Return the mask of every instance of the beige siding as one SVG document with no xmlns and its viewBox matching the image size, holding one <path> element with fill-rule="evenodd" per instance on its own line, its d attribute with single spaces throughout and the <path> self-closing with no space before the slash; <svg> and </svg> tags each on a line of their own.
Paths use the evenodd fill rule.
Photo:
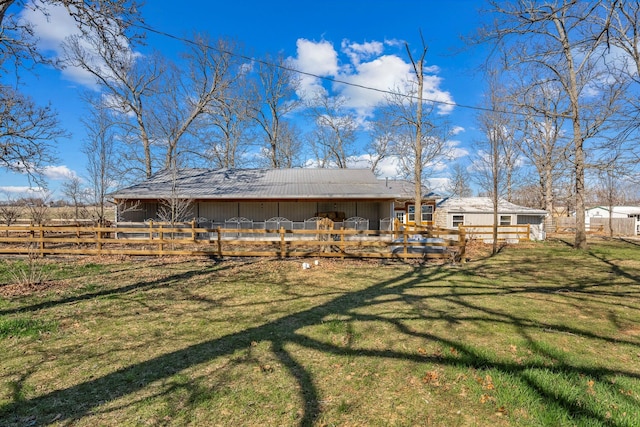
<svg viewBox="0 0 640 427">
<path fill-rule="evenodd" d="M 493 225 L 493 213 L 464 213 L 464 225 Z M 452 227 L 452 215 L 463 215 L 458 213 L 449 213 L 447 221 L 447 227 Z"/>
<path fill-rule="evenodd" d="M 201 218 L 205 218 L 211 221 L 218 222 L 223 222 L 227 219 L 239 216 L 238 206 L 238 202 L 201 202 L 198 204 L 199 210 L 197 215 Z"/>
<path fill-rule="evenodd" d="M 338 201 L 334 202 L 330 201 L 318 202 L 318 212 L 344 212 L 346 218 L 356 216 L 356 202 L 344 201 Z"/>
<path fill-rule="evenodd" d="M 379 203 L 373 202 L 359 202 L 356 207 L 357 212 L 357 216 L 362 218 L 369 219 L 370 223 L 370 228 L 377 224 L 380 218 L 379 213 Z"/>
<path fill-rule="evenodd" d="M 256 221 L 264 221 L 278 216 L 278 202 L 243 202 L 239 204 L 239 214 L 238 216 L 250 219 Z"/>
<path fill-rule="evenodd" d="M 157 214 L 158 204 L 150 202 L 143 202 L 138 206 L 134 209 L 120 214 L 119 221 L 126 222 L 142 222 L 149 219 L 155 219 Z"/>
<path fill-rule="evenodd" d="M 317 211 L 317 202 L 279 202 L 279 216 L 286 218 L 293 221 L 303 221 L 310 218 L 314 217 Z"/>
</svg>

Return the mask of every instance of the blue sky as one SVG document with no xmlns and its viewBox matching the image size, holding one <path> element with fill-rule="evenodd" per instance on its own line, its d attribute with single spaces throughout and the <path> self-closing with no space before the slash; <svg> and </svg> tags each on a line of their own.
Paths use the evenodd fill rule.
<svg viewBox="0 0 640 427">
<path fill-rule="evenodd" d="M 477 68 L 484 57 L 479 49 L 465 49 L 460 37 L 471 34 L 480 25 L 482 17 L 479 11 L 485 4 L 479 0 L 394 0 L 256 1 L 220 1 L 196 0 L 182 3 L 178 8 L 175 1 L 151 0 L 144 5 L 142 12 L 147 26 L 179 37 L 190 38 L 194 32 L 207 32 L 213 40 L 219 37 L 232 38 L 244 45 L 245 53 L 251 56 L 282 53 L 291 58 L 299 69 L 318 75 L 388 90 L 388 82 L 407 72 L 408 60 L 403 44 L 404 40 L 418 53 L 421 46 L 420 30 L 428 47 L 427 62 L 430 73 L 430 93 L 436 98 L 458 106 L 442 106 L 441 111 L 458 131 L 452 138 L 462 159 L 471 151 L 470 145 L 479 137 L 474 131 L 474 109 L 464 107 L 481 104 L 483 82 Z M 72 68 L 61 71 L 46 67 L 38 67 L 33 74 L 23 72 L 23 91 L 29 94 L 40 104 L 50 103 L 59 113 L 62 126 L 72 134 L 71 138 L 60 140 L 58 146 L 59 162 L 47 169 L 46 179 L 53 199 L 63 198 L 58 188 L 69 176 L 86 176 L 86 163 L 81 148 L 85 134 L 78 118 L 86 113 L 79 95 L 84 91 L 96 89 L 86 77 Z M 49 23 L 43 16 L 18 10 L 12 10 L 35 23 L 42 50 L 53 57 L 58 53 L 60 41 L 73 31 L 73 22 L 59 10 L 50 10 Z M 26 176 L 0 171 L 0 196 L 23 197 L 30 185 Z M 333 85 L 330 90 L 350 97 L 353 107 L 364 109 L 375 103 L 380 94 L 373 91 L 357 90 L 353 86 Z M 153 48 L 171 57 L 184 48 L 173 39 L 153 33 L 148 36 L 148 48 Z M 304 83 L 310 87 L 319 82 L 307 78 Z M 447 176 L 444 169 L 437 172 L 438 177 Z"/>
</svg>

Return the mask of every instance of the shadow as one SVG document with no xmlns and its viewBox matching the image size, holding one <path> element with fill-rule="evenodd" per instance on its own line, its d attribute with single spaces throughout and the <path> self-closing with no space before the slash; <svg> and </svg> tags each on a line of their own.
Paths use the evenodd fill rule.
<svg viewBox="0 0 640 427">
<path fill-rule="evenodd" d="M 573 397 L 556 395 L 534 374 L 536 370 L 551 371 L 567 377 L 587 375 L 603 383 L 613 374 L 637 380 L 640 376 L 634 369 L 622 370 L 576 366 L 558 354 L 552 354 L 527 332 L 531 329 L 557 331 L 605 342 L 614 342 L 640 347 L 640 342 L 603 336 L 591 331 L 548 322 L 535 322 L 525 317 L 493 309 L 473 302 L 476 296 L 503 297 L 509 295 L 547 294 L 558 289 L 551 286 L 525 286 L 493 285 L 474 283 L 474 274 L 481 274 L 482 266 L 467 268 L 469 280 L 454 285 L 447 281 L 460 270 L 444 266 L 416 266 L 390 279 L 353 292 L 344 292 L 310 308 L 282 316 L 262 324 L 173 351 L 72 386 L 29 399 L 16 399 L 0 408 L 0 416 L 16 418 L 29 415 L 31 408 L 46 408 L 43 417 L 70 424 L 93 412 L 107 401 L 112 401 L 139 391 L 155 382 L 165 380 L 190 368 L 251 347 L 253 343 L 268 341 L 272 352 L 298 386 L 302 406 L 298 426 L 313 426 L 321 413 L 319 391 L 311 371 L 295 359 L 285 346 L 293 345 L 334 355 L 379 358 L 441 364 L 478 370 L 493 369 L 516 376 L 533 390 L 541 401 L 558 407 L 575 418 L 577 422 L 595 422 L 601 425 L 614 425 L 610 419 L 586 406 L 581 406 Z M 421 354 L 413 351 L 381 350 L 338 345 L 312 338 L 301 332 L 305 327 L 321 325 L 328 316 L 339 316 L 342 322 L 384 322 L 402 335 L 424 339 L 455 350 L 449 354 Z M 473 321 L 512 325 L 543 360 L 521 364 L 486 355 L 483 351 L 468 344 L 427 330 L 417 330 L 409 326 L 406 321 L 444 320 L 451 326 Z M 151 281 L 35 305 L 19 310 L 4 310 L 1 314 L 42 309 L 56 305 L 75 302 L 107 295 L 119 294 L 172 285 L 175 281 L 190 279 L 211 271 L 194 270 Z M 398 301 L 414 309 L 406 313 L 380 314 L 363 314 L 361 309 Z M 446 302 L 476 316 L 461 316 L 442 310 L 433 310 L 429 301 Z M 425 296 L 416 293 L 423 286 L 434 292 Z M 637 280 L 636 276 L 620 271 L 629 280 Z M 603 259 L 594 257 L 598 262 L 609 263 Z"/>
<path fill-rule="evenodd" d="M 53 307 L 58 305 L 69 304 L 99 298 L 109 297 L 147 290 L 153 288 L 166 287 L 178 281 L 190 279 L 199 276 L 211 273 L 213 270 L 220 271 L 220 267 L 216 267 L 217 263 L 212 262 L 211 267 L 206 269 L 192 270 L 167 277 L 163 277 L 156 280 L 145 282 L 140 282 L 116 288 L 111 288 L 95 292 L 90 292 L 77 295 L 56 300 L 47 301 L 35 304 L 29 306 L 12 309 L 4 309 L 0 310 L 0 316 L 12 314 L 36 311 Z"/>
</svg>

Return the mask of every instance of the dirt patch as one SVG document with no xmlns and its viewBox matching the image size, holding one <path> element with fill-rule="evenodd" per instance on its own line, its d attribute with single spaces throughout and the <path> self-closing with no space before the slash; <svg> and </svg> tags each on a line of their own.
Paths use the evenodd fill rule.
<svg viewBox="0 0 640 427">
<path fill-rule="evenodd" d="M 4 298 L 12 298 L 48 292 L 54 290 L 61 290 L 68 287 L 68 283 L 61 280 L 53 280 L 40 283 L 21 284 L 19 283 L 0 285 L 0 296 Z"/>
</svg>

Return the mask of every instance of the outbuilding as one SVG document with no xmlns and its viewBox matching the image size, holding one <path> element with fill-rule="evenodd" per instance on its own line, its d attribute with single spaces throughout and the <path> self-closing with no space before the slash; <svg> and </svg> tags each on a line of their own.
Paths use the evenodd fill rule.
<svg viewBox="0 0 640 427">
<path fill-rule="evenodd" d="M 435 225 L 442 228 L 457 228 L 461 226 L 486 226 L 493 225 L 494 219 L 493 214 L 494 210 L 492 198 L 486 197 L 467 197 L 465 198 L 445 198 L 438 202 L 436 206 Z M 519 225 L 530 225 L 530 239 L 535 240 L 541 240 L 545 239 L 544 221 L 549 212 L 543 210 L 520 206 L 501 199 L 498 204 L 498 225 L 504 226 Z"/>
<path fill-rule="evenodd" d="M 157 220 L 162 206 L 174 200 L 189 201 L 189 210 L 185 216 L 190 220 L 195 218 L 201 227 L 232 225 L 255 228 L 280 226 L 303 227 L 305 221 L 318 218 L 329 218 L 340 225 L 362 229 L 373 229 L 388 228 L 394 213 L 394 202 L 399 196 L 396 191 L 388 187 L 367 169 L 186 169 L 161 171 L 141 183 L 114 192 L 111 196 L 118 207 L 117 222 L 140 222 L 152 219 Z"/>
</svg>

